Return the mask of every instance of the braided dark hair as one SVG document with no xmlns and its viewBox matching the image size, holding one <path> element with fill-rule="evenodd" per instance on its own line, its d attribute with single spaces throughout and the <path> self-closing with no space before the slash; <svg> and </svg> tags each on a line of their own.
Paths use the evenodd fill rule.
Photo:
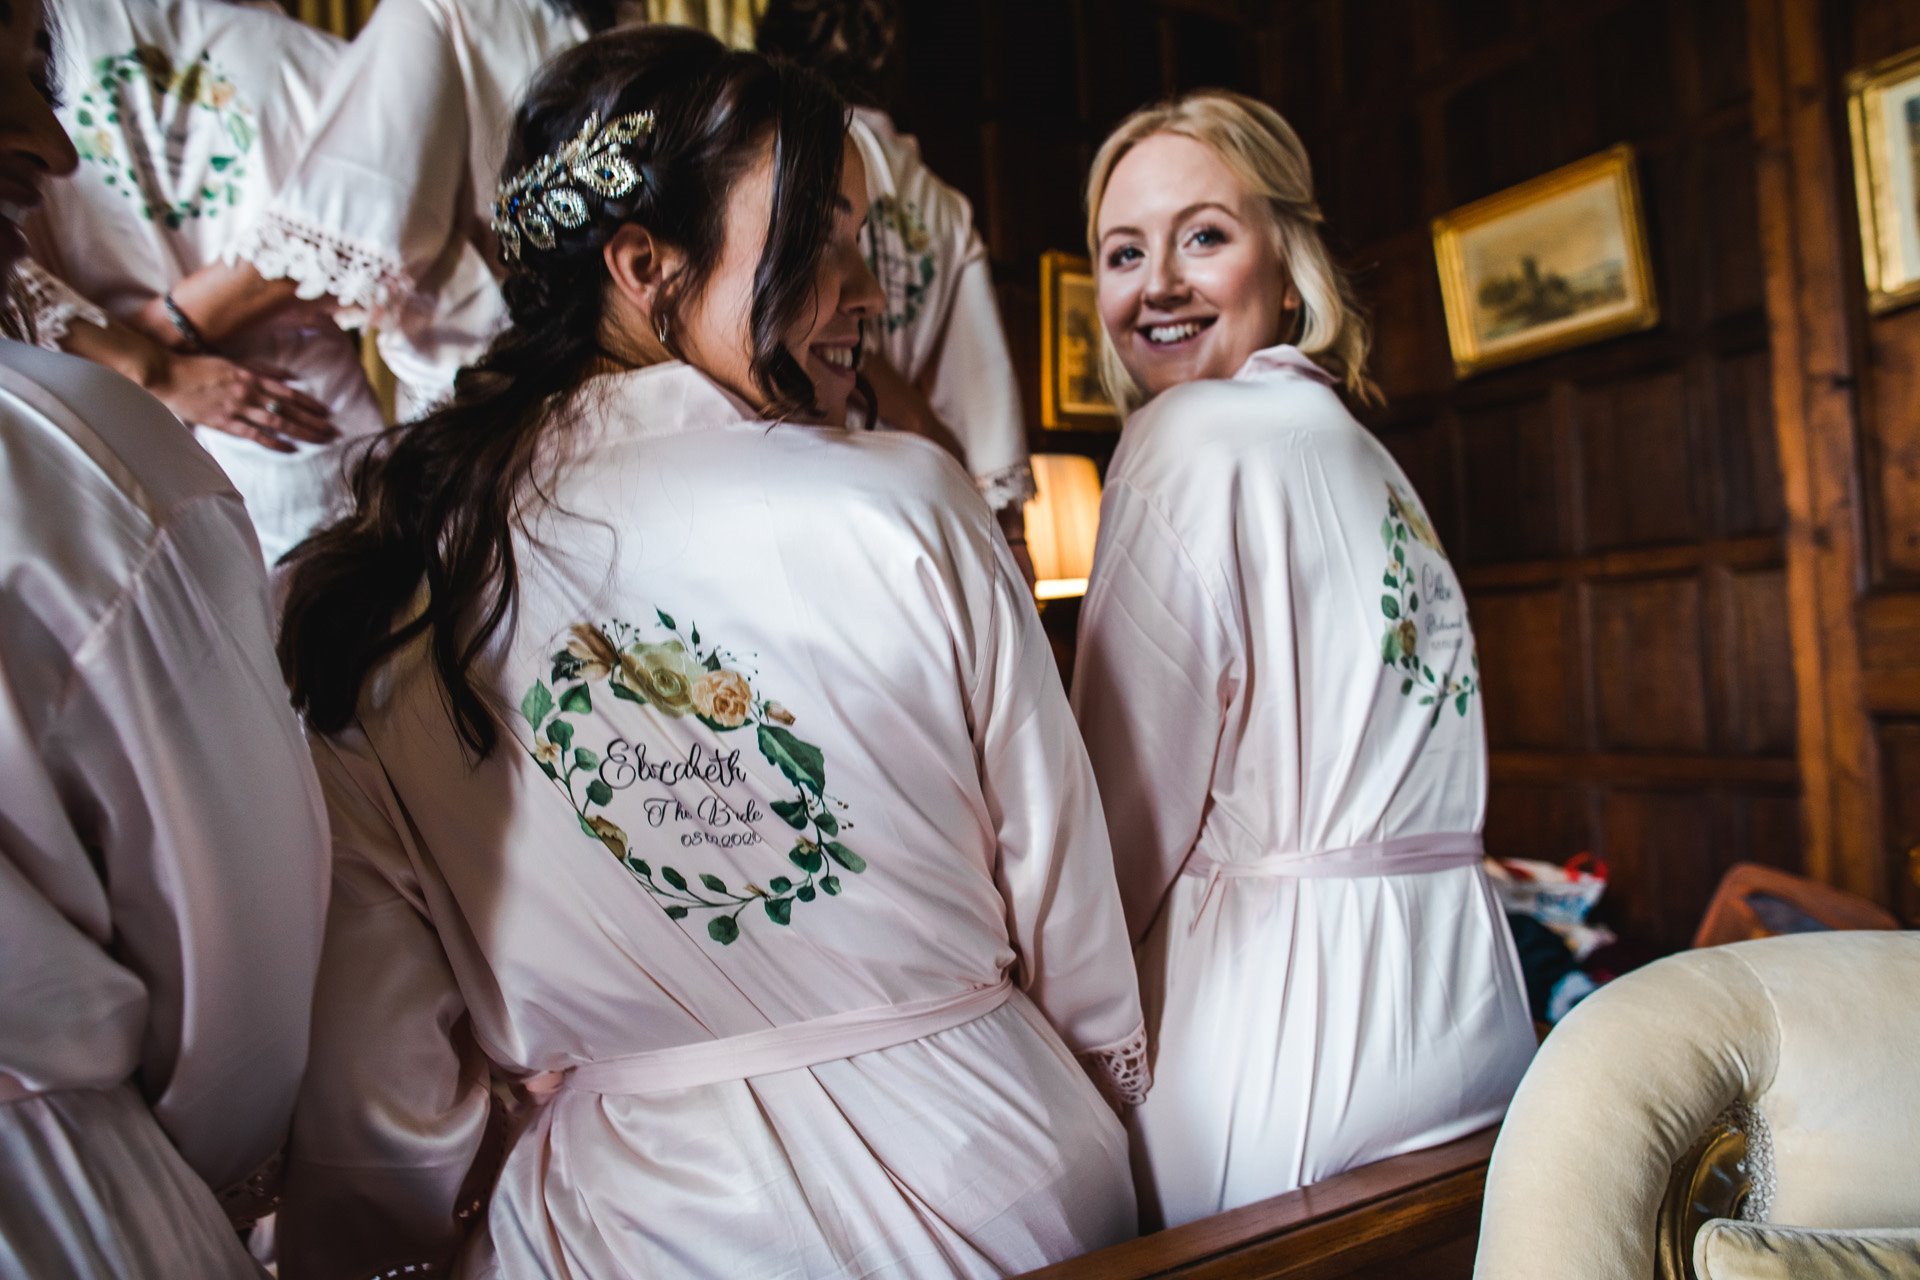
<svg viewBox="0 0 1920 1280">
<path fill-rule="evenodd" d="M 290 580 L 278 652 L 296 704 L 316 730 L 335 733 L 352 721 L 365 680 L 391 655 L 423 635 L 460 738 L 482 759 L 494 750 L 499 726 L 468 670 L 511 613 L 518 592 L 514 532 L 544 440 L 569 424 L 566 402 L 599 360 L 606 278 L 602 249 L 619 225 L 633 221 L 684 253 L 685 265 L 655 305 L 673 332 L 678 309 L 700 293 L 721 255 L 729 192 L 772 135 L 774 182 L 768 238 L 756 272 L 750 323 L 753 377 L 777 415 L 814 411 L 815 388 L 782 338 L 812 312 L 814 280 L 830 230 L 843 153 L 845 107 L 819 76 L 753 53 L 728 50 L 712 37 L 688 28 L 660 26 L 615 31 L 593 38 L 549 63 L 517 114 L 504 173 L 510 175 L 574 137 L 591 111 L 605 120 L 636 111 L 653 111 L 656 123 L 628 151 L 644 181 L 626 198 L 596 202 L 585 226 L 558 231 L 551 250 L 526 245 L 501 282 L 511 324 L 457 380 L 451 401 L 416 422 L 384 433 L 350 470 L 354 513 L 303 541 L 285 560 Z"/>
</svg>

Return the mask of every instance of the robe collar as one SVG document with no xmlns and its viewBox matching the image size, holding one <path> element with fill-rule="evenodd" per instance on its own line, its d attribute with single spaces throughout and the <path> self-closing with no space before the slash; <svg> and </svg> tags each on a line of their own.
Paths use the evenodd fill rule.
<svg viewBox="0 0 1920 1280">
<path fill-rule="evenodd" d="M 594 376 L 583 387 L 582 407 L 588 415 L 599 418 L 610 435 L 626 438 L 674 435 L 767 420 L 764 416 L 702 372 L 683 362 L 675 361 Z"/>
<path fill-rule="evenodd" d="M 1253 353 L 1232 378 L 1237 381 L 1269 376 L 1275 373 L 1292 373 L 1330 386 L 1334 384 L 1334 378 L 1295 346 L 1290 344 L 1279 344 Z"/>
</svg>

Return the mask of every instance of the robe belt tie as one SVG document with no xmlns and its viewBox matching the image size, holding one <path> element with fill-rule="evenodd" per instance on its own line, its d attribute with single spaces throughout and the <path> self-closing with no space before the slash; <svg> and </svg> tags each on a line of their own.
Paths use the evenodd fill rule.
<svg viewBox="0 0 1920 1280">
<path fill-rule="evenodd" d="M 836 1061 L 914 1041 L 973 1021 L 1005 1005 L 1014 992 L 1010 974 L 994 984 L 952 995 L 846 1012 L 803 1022 L 540 1073 L 521 1080 L 521 1086 L 535 1102 L 544 1102 L 560 1091 L 640 1096 L 768 1075 Z"/>
<path fill-rule="evenodd" d="M 1247 862 L 1222 863 L 1195 852 L 1183 869 L 1184 875 L 1204 877 L 1206 882 L 1188 932 L 1195 930 L 1222 880 L 1244 878 L 1353 878 L 1424 874 L 1476 865 L 1484 858 L 1483 838 L 1477 833 L 1429 833 L 1329 850 L 1272 854 Z"/>
</svg>

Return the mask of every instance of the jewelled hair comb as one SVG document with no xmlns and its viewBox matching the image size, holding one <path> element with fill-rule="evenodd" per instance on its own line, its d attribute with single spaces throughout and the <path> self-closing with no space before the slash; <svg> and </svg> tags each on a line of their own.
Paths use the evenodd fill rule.
<svg viewBox="0 0 1920 1280">
<path fill-rule="evenodd" d="M 587 224 L 591 215 L 582 187 L 608 200 L 626 196 L 642 183 L 642 174 L 622 150 L 654 127 L 654 113 L 646 111 L 619 116 L 602 126 L 597 112 L 589 114 L 575 138 L 537 160 L 499 188 L 494 202 L 492 228 L 508 261 L 519 261 L 524 241 L 543 251 L 556 247 L 556 226 L 573 230 Z"/>
</svg>

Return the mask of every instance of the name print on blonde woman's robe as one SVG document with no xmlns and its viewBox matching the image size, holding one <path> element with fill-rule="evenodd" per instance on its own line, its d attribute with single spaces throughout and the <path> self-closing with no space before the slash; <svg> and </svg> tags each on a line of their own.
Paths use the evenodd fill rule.
<svg viewBox="0 0 1920 1280">
<path fill-rule="evenodd" d="M 1464 718 L 1471 698 L 1479 690 L 1477 652 L 1467 654 L 1468 671 L 1457 670 L 1466 631 L 1465 610 L 1457 604 L 1444 610 L 1435 607 L 1455 601 L 1453 579 L 1438 537 L 1420 506 L 1389 481 L 1387 487 L 1387 512 L 1379 531 L 1389 558 L 1382 577 L 1381 611 L 1388 624 L 1382 638 L 1382 663 L 1402 671 L 1401 696 L 1417 698 L 1418 705 L 1432 708 L 1431 723 L 1436 724 L 1449 703 Z M 1410 553 L 1421 561 L 1416 568 Z M 1431 663 L 1441 662 L 1438 673 Z"/>
<path fill-rule="evenodd" d="M 826 763 L 822 750 L 793 731 L 796 714 L 759 693 L 745 665 L 721 646 L 704 644 L 697 623 L 683 636 L 673 616 L 656 608 L 658 626 L 644 628 L 617 619 L 569 626 L 561 648 L 551 654 L 548 680 L 535 679 L 521 700 L 520 711 L 534 738 L 527 752 L 568 801 L 584 834 L 602 844 L 674 921 L 703 918 L 709 938 L 725 946 L 740 937 L 743 914 L 755 906 L 776 925 L 791 926 L 795 904 L 840 895 L 839 872 L 862 873 L 867 862 L 840 838 L 855 825 L 842 817 L 849 807 L 826 791 Z M 639 854 L 656 851 L 662 839 L 683 850 L 703 847 L 752 856 L 763 847 L 775 874 L 734 883 L 711 871 L 653 864 Z M 609 735 L 598 749 L 581 740 L 614 716 L 632 725 L 618 702 L 633 703 L 663 735 L 702 734 L 695 724 L 722 740 L 719 747 L 696 741 L 664 753 L 624 735 Z M 736 799 L 720 793 L 741 787 L 778 792 L 769 775 L 752 773 L 745 747 L 726 746 L 733 734 L 750 735 L 759 755 L 793 791 L 792 797 L 769 801 L 771 811 L 794 841 L 783 857 L 765 829 L 774 825 L 753 794 Z M 691 803 L 650 789 L 692 783 L 712 790 Z M 614 813 L 642 830 L 639 848 Z M 623 794 L 643 783 L 651 793 L 633 798 Z M 745 868 L 731 863 L 724 869 L 737 878 Z"/>
</svg>

